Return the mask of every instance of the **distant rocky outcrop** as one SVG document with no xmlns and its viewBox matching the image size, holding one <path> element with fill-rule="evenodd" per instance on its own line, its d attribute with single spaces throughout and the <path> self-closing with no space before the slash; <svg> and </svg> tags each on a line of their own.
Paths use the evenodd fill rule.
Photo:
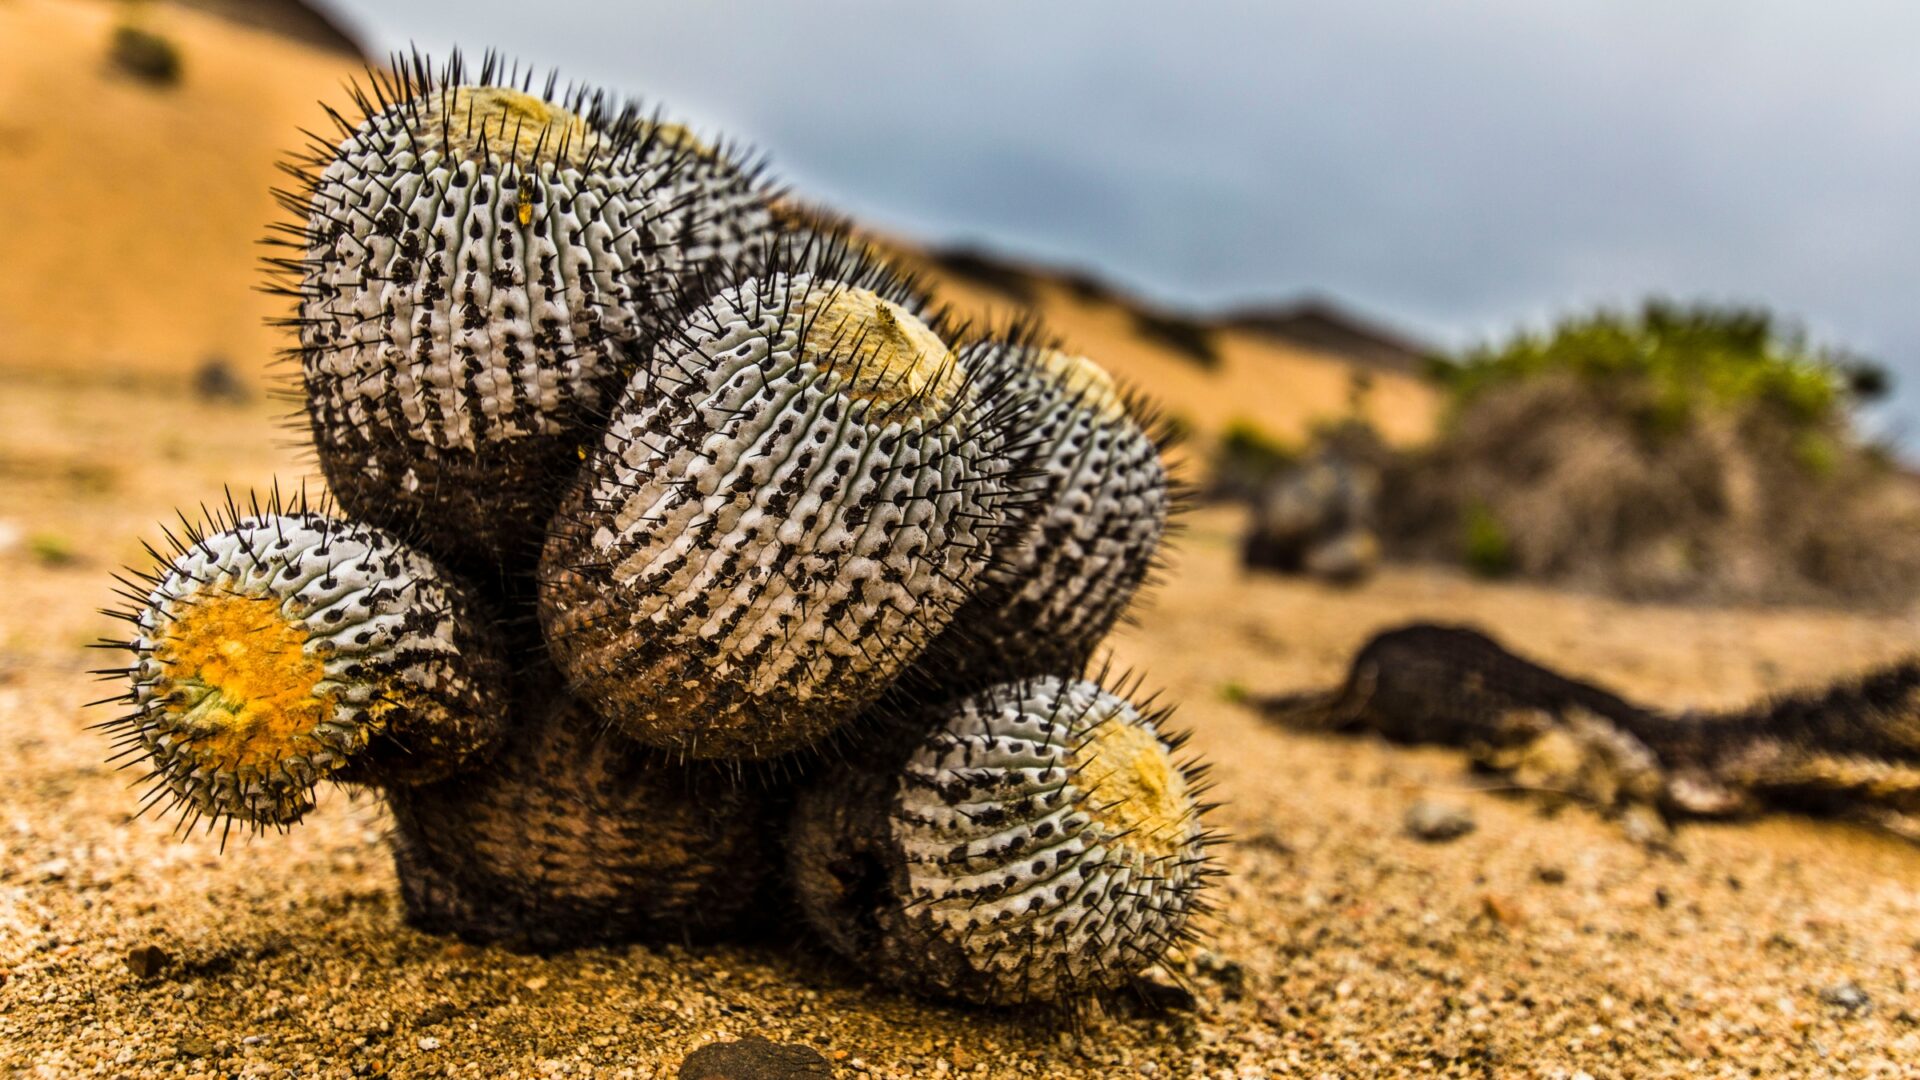
<svg viewBox="0 0 1920 1080">
<path fill-rule="evenodd" d="M 368 58 L 365 49 L 339 16 L 320 0 L 169 0 L 177 5 L 202 11 L 241 25 L 266 30 L 310 46 L 364 60 Z"/>
</svg>

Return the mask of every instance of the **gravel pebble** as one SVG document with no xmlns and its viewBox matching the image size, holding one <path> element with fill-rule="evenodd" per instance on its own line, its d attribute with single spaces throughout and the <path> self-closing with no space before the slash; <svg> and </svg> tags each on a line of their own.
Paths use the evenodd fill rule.
<svg viewBox="0 0 1920 1080">
<path fill-rule="evenodd" d="M 156 977 L 171 963 L 172 958 L 164 949 L 153 945 L 141 945 L 129 950 L 125 957 L 126 965 L 136 978 L 144 980 Z"/>
<path fill-rule="evenodd" d="M 1872 998 L 1856 983 L 1848 981 L 1822 989 L 1818 995 L 1823 1004 L 1835 1007 L 1848 1014 L 1859 1014 L 1868 1011 L 1872 1004 Z"/>
<path fill-rule="evenodd" d="M 1408 835 L 1427 843 L 1440 843 L 1453 840 L 1472 832 L 1476 827 L 1476 822 L 1470 811 L 1458 805 L 1421 800 L 1409 807 L 1404 818 L 1404 828 Z"/>
<path fill-rule="evenodd" d="M 748 1036 L 742 1040 L 709 1044 L 687 1055 L 678 1073 L 680 1080 L 809 1080 L 832 1077 L 833 1071 L 829 1062 L 817 1051 L 808 1046 L 777 1044 L 761 1036 Z"/>
</svg>

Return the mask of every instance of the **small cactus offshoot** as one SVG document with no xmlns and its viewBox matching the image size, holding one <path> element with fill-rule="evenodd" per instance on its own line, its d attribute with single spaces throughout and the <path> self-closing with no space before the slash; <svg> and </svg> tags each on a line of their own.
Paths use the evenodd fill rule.
<svg viewBox="0 0 1920 1080">
<path fill-rule="evenodd" d="M 428 559 L 378 528 L 325 516 L 302 505 L 282 507 L 277 500 L 243 514 L 233 506 L 204 527 L 190 526 L 127 594 L 134 637 L 118 644 L 135 656 L 129 669 L 131 713 L 109 724 L 152 771 L 154 801 L 169 800 L 187 816 L 276 827 L 296 821 L 311 808 L 315 784 L 330 777 L 420 782 L 446 774 L 491 745 L 502 730 L 497 698 L 504 665 L 475 601 Z"/>
<path fill-rule="evenodd" d="M 938 710 L 938 725 L 895 770 L 834 777 L 804 794 L 789 840 L 790 870 L 809 920 L 836 949 L 894 983 L 916 990 L 986 1004 L 1052 1001 L 1118 988 L 1189 934 L 1210 869 L 1197 770 L 1175 759 L 1181 740 L 1161 734 L 1165 713 L 1142 708 L 1092 682 L 1049 677 L 1006 683 Z"/>
<path fill-rule="evenodd" d="M 534 554 L 562 465 L 636 363 L 649 329 L 685 274 L 772 232 L 772 219 L 754 169 L 629 105 L 616 108 L 588 89 L 532 91 L 531 75 L 513 80 L 491 59 L 471 82 L 457 58 L 437 73 L 418 57 L 375 81 L 358 124 L 338 120 L 344 142 L 314 148 L 300 170 L 301 190 L 284 198 L 298 220 L 283 229 L 299 254 L 279 264 L 298 306 L 299 353 L 314 443 L 334 492 L 349 512 L 417 536 L 437 555 L 462 561 Z"/>
<path fill-rule="evenodd" d="M 852 257 L 837 267 L 812 258 L 809 270 L 770 270 L 722 291 L 688 317 L 629 386 L 601 443 L 551 527 L 541 570 L 540 612 L 556 661 L 575 683 L 629 736 L 695 757 L 767 757 L 809 745 L 861 712 L 903 673 L 964 602 L 987 564 L 992 533 L 1003 523 L 1007 465 L 992 453 L 988 403 L 951 347 L 941 320 L 916 314 L 910 292 L 879 268 Z"/>
<path fill-rule="evenodd" d="M 560 91 L 489 59 L 477 73 L 411 56 L 374 77 L 335 145 L 317 145 L 301 168 L 277 273 L 293 300 L 308 432 L 345 519 L 303 503 L 233 506 L 183 534 L 127 587 L 126 715 L 104 724 L 179 823 L 286 829 L 307 814 L 323 781 L 368 786 L 386 802 L 405 917 L 423 930 L 544 948 L 637 939 L 711 938 L 793 910 L 776 890 L 791 885 L 821 935 L 899 987 L 974 1003 L 1061 1002 L 1118 988 L 1191 934 L 1210 869 L 1199 788 L 1156 711 L 1078 677 L 1151 568 L 1169 513 L 1167 476 L 1138 409 L 1093 362 L 1041 346 L 1037 329 L 989 340 L 968 333 L 840 221 L 784 203 L 729 151 L 584 88 Z"/>
</svg>

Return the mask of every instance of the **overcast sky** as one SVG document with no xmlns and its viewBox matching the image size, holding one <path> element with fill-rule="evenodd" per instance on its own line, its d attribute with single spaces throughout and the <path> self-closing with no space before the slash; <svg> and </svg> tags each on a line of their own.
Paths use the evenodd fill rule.
<svg viewBox="0 0 1920 1080">
<path fill-rule="evenodd" d="M 1516 0 L 1335 3 L 1085 0 L 680 2 L 429 0 L 335 0 L 373 49 L 505 46 L 524 59 L 659 102 L 696 125 L 751 140 L 800 190 L 876 224 L 935 241 L 976 241 L 1025 256 L 1089 265 L 1156 298 L 1208 306 L 1327 292 L 1443 345 L 1460 345 L 1597 302 L 1629 302 L 1647 293 L 1762 302 L 1803 321 L 1816 337 L 1882 358 L 1900 378 L 1890 422 L 1920 442 L 1920 4 L 1905 0 Z"/>
</svg>

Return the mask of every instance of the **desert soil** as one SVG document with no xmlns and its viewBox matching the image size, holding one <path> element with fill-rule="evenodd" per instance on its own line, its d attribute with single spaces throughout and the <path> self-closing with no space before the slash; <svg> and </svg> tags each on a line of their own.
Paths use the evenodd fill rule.
<svg viewBox="0 0 1920 1080">
<path fill-rule="evenodd" d="M 727 946 L 594 948 L 545 957 L 459 944 L 403 926 L 378 804 L 334 792 L 296 829 L 229 843 L 134 816 L 133 776 L 108 767 L 91 669 L 113 658 L 84 647 L 112 629 L 109 572 L 137 557 L 173 507 L 304 475 L 297 437 L 274 418 L 280 402 L 203 402 L 180 374 L 15 370 L 0 403 L 0 1072 L 24 1076 L 671 1076 L 690 1048 L 748 1032 L 819 1047 L 842 1076 L 1260 1076 L 1446 1073 L 1518 1075 L 1910 1075 L 1920 1059 L 1920 850 L 1853 827 L 1794 818 L 1681 828 L 1672 856 L 1651 852 L 1579 807 L 1553 813 L 1536 798 L 1481 791 L 1458 754 L 1286 733 L 1266 726 L 1233 698 L 1329 683 L 1371 630 L 1414 617 L 1474 621 L 1547 660 L 1666 704 L 1722 704 L 1895 657 L 1911 646 L 1913 620 L 1832 613 L 1654 608 L 1400 568 L 1353 592 L 1239 572 L 1233 559 L 1238 517 L 1215 509 L 1193 516 L 1156 602 L 1114 642 L 1116 659 L 1168 691 L 1218 779 L 1216 824 L 1234 835 L 1206 944 L 1157 975 L 1192 987 L 1192 1002 L 1068 1018 L 923 1004 L 871 984 L 785 926 L 767 942 Z M 1479 828 L 1449 844 L 1423 844 L 1403 834 L 1404 813 L 1421 799 L 1464 808 Z M 156 974 L 141 978 L 127 958 L 143 946 L 166 954 Z"/>
</svg>

